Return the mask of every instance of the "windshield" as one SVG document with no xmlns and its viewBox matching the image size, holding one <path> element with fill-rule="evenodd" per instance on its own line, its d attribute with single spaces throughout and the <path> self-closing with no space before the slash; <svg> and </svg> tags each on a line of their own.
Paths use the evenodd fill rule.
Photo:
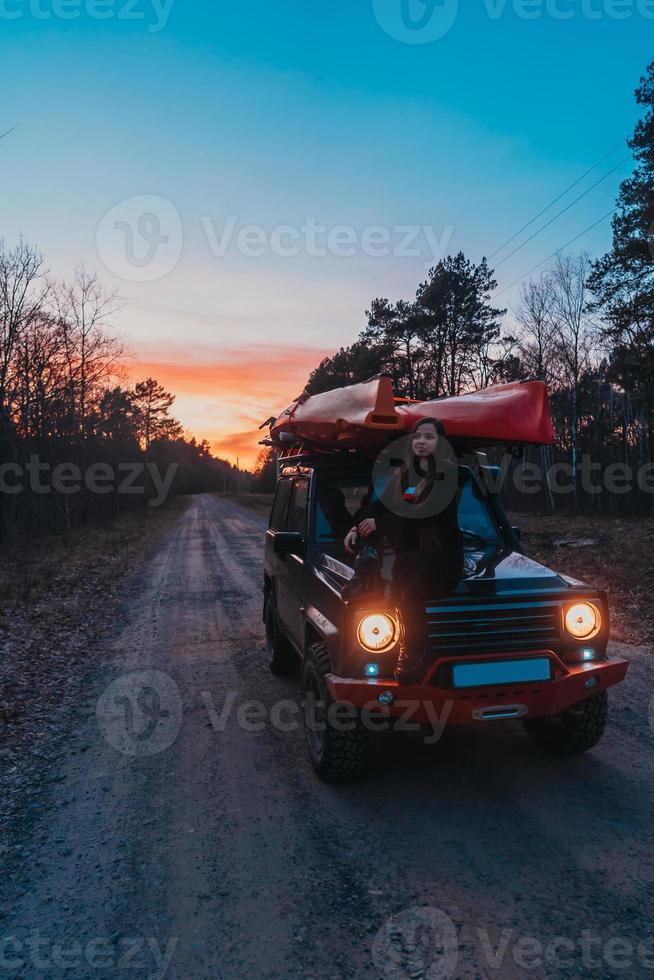
<svg viewBox="0 0 654 980">
<path fill-rule="evenodd" d="M 319 542 L 342 542 L 347 532 L 361 517 L 361 511 L 369 504 L 371 491 L 370 483 L 360 478 L 335 478 L 323 477 L 320 482 L 316 503 L 315 539 Z M 501 543 L 501 534 L 486 500 L 481 493 L 472 477 L 468 475 L 459 492 L 458 521 L 464 536 L 464 545 L 467 549 L 482 550 L 489 546 L 496 546 Z"/>
</svg>

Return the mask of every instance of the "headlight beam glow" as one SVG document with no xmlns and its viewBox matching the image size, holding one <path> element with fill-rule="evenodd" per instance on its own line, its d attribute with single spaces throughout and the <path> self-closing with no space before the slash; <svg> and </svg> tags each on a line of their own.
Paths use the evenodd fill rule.
<svg viewBox="0 0 654 980">
<path fill-rule="evenodd" d="M 357 634 L 359 642 L 364 649 L 370 652 L 382 653 L 388 650 L 395 644 L 397 636 L 397 628 L 393 618 L 384 614 L 371 614 L 365 616 L 359 623 Z"/>
<path fill-rule="evenodd" d="M 600 631 L 602 623 L 601 614 L 597 606 L 589 602 L 578 602 L 568 608 L 565 614 L 565 625 L 569 634 L 576 639 L 587 641 L 596 636 Z"/>
</svg>

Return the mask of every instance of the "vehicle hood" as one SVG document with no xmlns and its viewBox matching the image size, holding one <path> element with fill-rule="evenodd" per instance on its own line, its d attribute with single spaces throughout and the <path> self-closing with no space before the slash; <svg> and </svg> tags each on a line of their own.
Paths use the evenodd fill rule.
<svg viewBox="0 0 654 980">
<path fill-rule="evenodd" d="M 498 594 L 529 591 L 546 591 L 565 592 L 571 589 L 574 581 L 567 578 L 520 552 L 500 549 L 489 554 L 466 552 L 467 574 L 455 591 L 461 594 Z M 574 583 L 580 586 L 584 583 Z"/>
</svg>

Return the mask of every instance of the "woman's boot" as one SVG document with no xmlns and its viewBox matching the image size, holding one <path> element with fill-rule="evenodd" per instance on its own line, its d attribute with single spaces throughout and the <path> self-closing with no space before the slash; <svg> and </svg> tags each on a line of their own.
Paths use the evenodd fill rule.
<svg viewBox="0 0 654 980">
<path fill-rule="evenodd" d="M 354 564 L 355 575 L 343 588 L 341 592 L 342 598 L 347 601 L 353 601 L 370 595 L 382 590 L 383 586 L 381 578 L 381 564 L 379 552 L 376 546 L 364 543 L 360 548 Z"/>
</svg>

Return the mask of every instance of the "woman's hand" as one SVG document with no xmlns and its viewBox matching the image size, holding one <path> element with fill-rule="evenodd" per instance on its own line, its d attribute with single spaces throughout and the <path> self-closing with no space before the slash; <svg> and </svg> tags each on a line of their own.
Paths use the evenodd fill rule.
<svg viewBox="0 0 654 980">
<path fill-rule="evenodd" d="M 377 529 L 375 519 L 367 519 L 360 523 L 358 529 L 361 536 L 365 539 L 375 533 Z"/>
<path fill-rule="evenodd" d="M 348 533 L 345 538 L 344 543 L 345 549 L 347 553 L 352 555 L 356 553 L 356 547 L 358 535 L 358 531 L 357 528 L 352 528 Z"/>
</svg>

